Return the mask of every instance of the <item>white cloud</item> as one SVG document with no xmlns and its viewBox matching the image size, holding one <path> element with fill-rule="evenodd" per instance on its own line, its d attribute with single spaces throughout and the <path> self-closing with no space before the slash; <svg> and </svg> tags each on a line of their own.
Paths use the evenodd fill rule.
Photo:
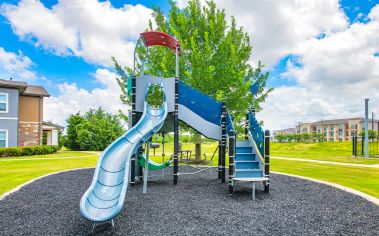
<svg viewBox="0 0 379 236">
<path fill-rule="evenodd" d="M 365 23 L 355 22 L 351 26 L 340 5 L 338 0 L 289 0 L 285 1 L 263 0 L 239 0 L 238 2 L 229 0 L 219 0 L 216 5 L 225 9 L 228 16 L 235 16 L 238 24 L 244 27 L 251 37 L 253 48 L 252 63 L 260 60 L 270 68 L 284 57 L 290 54 L 295 55 L 303 66 L 299 67 L 290 60 L 284 75 L 298 82 L 295 86 L 278 88 L 269 96 L 259 117 L 264 120 L 267 128 L 273 129 L 290 127 L 299 122 L 313 121 L 321 119 L 357 116 L 363 116 L 363 99 L 370 96 L 371 104 L 379 104 L 379 57 L 373 55 L 379 53 L 379 5 L 372 9 Z M 125 5 L 121 8 L 115 8 L 108 2 L 99 2 L 95 0 L 60 1 L 49 10 L 36 0 L 21 0 L 18 5 L 2 4 L 1 11 L 11 23 L 15 33 L 24 39 L 32 41 L 36 46 L 58 55 L 72 55 L 84 58 L 87 62 L 108 67 L 112 65 L 109 57 L 114 56 L 124 65 L 131 65 L 133 47 L 139 33 L 144 30 L 150 17 L 151 10 L 141 5 Z M 119 89 L 114 79 L 115 75 L 107 69 L 98 69 L 94 75 L 95 80 L 106 87 L 92 90 L 79 89 L 76 85 L 66 83 L 59 86 L 61 95 L 46 100 L 45 119 L 50 119 L 63 124 L 67 114 L 88 110 L 91 107 L 101 106 L 111 112 L 115 112 L 122 106 L 118 98 Z M 177 4 L 182 7 L 186 4 L 187 0 L 178 0 Z M 326 35 L 321 39 L 316 38 L 320 35 Z"/>
<path fill-rule="evenodd" d="M 116 80 L 117 75 L 107 69 L 97 69 L 93 76 L 97 82 L 101 84 L 105 88 L 97 88 L 91 91 L 83 89 L 79 89 L 76 84 L 71 84 L 67 83 L 61 84 L 59 86 L 60 95 L 55 97 L 53 96 L 45 99 L 44 104 L 44 120 L 52 120 L 52 121 L 62 125 L 66 125 L 66 121 L 65 121 L 69 114 L 74 114 L 78 112 L 84 113 L 91 108 L 96 108 L 100 106 L 108 112 L 116 114 L 119 109 L 127 113 L 127 106 L 122 104 L 119 98 L 121 92 Z"/>
<path fill-rule="evenodd" d="M 18 54 L 11 52 L 7 52 L 4 48 L 0 47 L 0 72 L 2 72 L 2 74 L 6 74 L 7 77 L 2 79 L 6 79 L 10 76 L 16 77 L 18 79 L 27 80 L 34 79 L 36 78 L 36 74 L 31 70 L 33 64 L 29 57 L 23 55 L 21 51 L 18 52 Z"/>
<path fill-rule="evenodd" d="M 229 0 L 218 0 L 216 3 L 219 8 L 224 8 L 227 16 L 233 16 L 237 19 L 237 24 L 243 27 L 249 34 L 252 41 L 253 47 L 252 63 L 256 64 L 259 59 L 267 66 L 270 67 L 274 65 L 282 58 L 289 54 L 293 54 L 307 46 L 308 42 L 320 34 L 324 34 L 328 35 L 335 32 L 341 31 L 346 29 L 348 25 L 346 17 L 340 7 L 338 0 L 316 0 L 312 1 L 306 0 L 289 0 L 285 1 L 269 0 L 241 0 L 237 1 Z M 180 7 L 184 7 L 188 1 L 184 0 L 179 0 L 176 4 Z"/>
<path fill-rule="evenodd" d="M 306 122 L 318 120 L 322 118 L 344 118 L 357 116 L 364 117 L 364 98 L 370 98 L 372 111 L 379 112 L 379 62 L 379 57 L 373 55 L 379 52 L 379 4 L 371 10 L 368 23 L 354 23 L 344 31 L 333 33 L 322 39 L 312 39 L 307 46 L 297 52 L 302 67 L 296 67 L 289 63 L 285 74 L 297 80 L 298 86 L 276 88 L 275 92 L 269 97 L 260 116 L 266 123 L 267 127 L 275 129 L 289 127 L 299 121 Z"/>
<path fill-rule="evenodd" d="M 72 55 L 84 58 L 87 62 L 104 66 L 112 66 L 111 56 L 116 57 L 122 65 L 132 66 L 132 55 L 134 48 L 135 42 L 139 35 L 147 26 L 152 10 L 141 5 L 130 5 L 126 4 L 121 8 L 114 8 L 109 1 L 101 2 L 94 0 L 61 0 L 50 9 L 45 7 L 40 1 L 32 0 L 21 0 L 18 5 L 6 4 L 1 4 L 1 12 L 9 21 L 15 33 L 23 39 L 32 41 L 37 46 L 58 55 Z"/>
</svg>

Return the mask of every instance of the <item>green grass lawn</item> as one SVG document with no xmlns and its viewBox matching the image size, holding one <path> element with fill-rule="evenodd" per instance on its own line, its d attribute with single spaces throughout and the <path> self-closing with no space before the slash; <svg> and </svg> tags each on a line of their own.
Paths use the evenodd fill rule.
<svg viewBox="0 0 379 236">
<path fill-rule="evenodd" d="M 275 159 L 272 159 L 270 164 L 271 170 L 281 172 L 303 176 L 338 184 L 366 193 L 375 197 L 379 199 L 379 168 L 350 167 L 337 165 L 330 165 L 318 163 L 314 163 L 298 161 L 291 161 Z"/>
<path fill-rule="evenodd" d="M 331 142 L 309 143 L 281 143 L 273 142 L 270 147 L 271 149 L 271 156 L 273 156 L 299 158 L 327 161 L 340 162 L 352 163 L 361 164 L 379 164 L 379 158 L 370 158 L 368 159 L 359 157 L 359 158 L 352 157 L 352 146 L 351 142 Z"/>
<path fill-rule="evenodd" d="M 79 152 L 65 151 L 61 151 L 61 152 L 54 154 L 34 156 L 27 157 L 11 158 L 0 158 L 0 195 L 30 180 L 43 175 L 54 172 L 71 169 L 85 167 L 91 167 L 95 166 L 97 159 L 97 155 Z M 32 160 L 33 159 L 38 157 L 41 158 L 69 157 L 70 156 L 77 156 L 78 158 L 36 160 Z M 31 160 L 16 160 L 21 158 L 30 158 Z M 81 156 L 87 156 L 81 158 Z"/>
<path fill-rule="evenodd" d="M 32 179 L 46 174 L 63 170 L 86 167 L 94 167 L 97 160 L 97 155 L 93 153 L 66 151 L 61 151 L 55 154 L 25 157 L 0 158 L 0 195 Z M 299 161 L 292 161 L 273 159 L 271 161 L 271 170 L 276 171 L 304 176 L 335 183 L 358 190 L 379 198 L 379 168 L 352 167 L 348 166 L 330 165 L 322 163 L 314 163 Z M 272 155 L 288 157 L 294 157 L 318 160 L 336 161 L 352 163 L 361 163 L 370 164 L 379 163 L 379 160 L 373 159 L 367 160 L 351 158 L 349 155 L 348 143 L 324 143 L 316 144 L 292 143 L 288 144 L 272 143 Z M 202 153 L 206 154 L 209 161 L 217 146 L 217 142 L 202 144 Z M 166 160 L 168 160 L 173 152 L 173 143 L 169 143 L 165 145 Z M 155 161 L 162 162 L 162 147 L 156 150 L 156 155 L 151 157 Z M 182 150 L 194 150 L 196 145 L 189 143 L 183 143 Z M 211 164 L 217 167 L 218 155 L 218 151 L 216 154 Z M 79 158 L 63 158 L 75 156 Z M 27 160 L 17 160 L 19 159 L 29 159 Z M 153 150 L 151 150 L 151 155 L 153 154 Z"/>
</svg>

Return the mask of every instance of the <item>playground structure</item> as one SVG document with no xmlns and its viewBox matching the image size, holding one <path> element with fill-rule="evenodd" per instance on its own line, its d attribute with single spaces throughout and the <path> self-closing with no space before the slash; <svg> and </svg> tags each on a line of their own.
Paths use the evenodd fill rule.
<svg viewBox="0 0 379 236">
<path fill-rule="evenodd" d="M 80 203 L 80 211 L 85 218 L 95 223 L 111 220 L 113 226 L 113 219 L 121 212 L 129 182 L 133 187 L 138 176 L 144 180 L 143 191 L 147 191 L 148 170 L 155 170 L 164 168 L 173 164 L 173 184 L 177 184 L 180 176 L 178 155 L 179 151 L 179 120 L 185 123 L 206 137 L 219 141 L 218 177 L 222 183 L 226 182 L 226 153 L 228 149 L 229 159 L 229 177 L 228 181 L 229 193 L 232 194 L 237 181 L 251 182 L 253 189 L 252 194 L 255 199 L 255 183 L 260 181 L 264 183 L 265 192 L 269 192 L 269 131 L 263 132 L 255 116 L 255 110 L 251 109 L 247 116 L 246 123 L 245 140 L 237 140 L 237 135 L 234 128 L 233 121 L 226 107 L 225 102 L 220 102 L 189 86 L 179 79 L 179 58 L 181 54 L 180 44 L 175 38 L 160 32 L 143 32 L 140 36 L 135 48 L 133 74 L 131 81 L 131 98 L 132 108 L 130 116 L 129 130 L 109 146 L 101 155 L 98 161 L 92 182 L 90 186 L 83 196 Z M 142 42 L 145 47 L 147 55 L 150 46 L 165 46 L 175 52 L 176 59 L 175 78 L 161 78 L 156 76 L 144 75 L 143 65 L 146 58 L 139 62 L 136 56 L 136 49 Z M 155 133 L 163 133 L 174 132 L 174 152 L 170 161 L 162 163 L 155 163 L 149 159 L 150 140 Z M 163 100 L 161 106 L 157 108 L 150 106 L 147 101 L 149 90 L 153 86 L 159 86 L 163 94 Z M 136 75 L 137 63 L 140 67 L 141 75 Z M 145 155 L 142 147 L 147 142 Z M 254 85 L 250 89 L 254 96 Z"/>
</svg>

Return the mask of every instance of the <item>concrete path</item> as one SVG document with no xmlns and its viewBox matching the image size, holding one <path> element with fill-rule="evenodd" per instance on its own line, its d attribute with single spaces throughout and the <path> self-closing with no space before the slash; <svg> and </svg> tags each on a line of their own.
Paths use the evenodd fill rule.
<svg viewBox="0 0 379 236">
<path fill-rule="evenodd" d="M 271 158 L 276 159 L 292 161 L 298 161 L 316 163 L 326 164 L 337 165 L 347 166 L 358 167 L 364 167 L 375 168 L 379 168 L 379 164 L 371 164 L 373 165 L 365 164 L 359 164 L 353 163 L 339 162 L 327 161 L 317 160 L 313 160 L 301 158 L 282 157 L 271 156 Z"/>
</svg>

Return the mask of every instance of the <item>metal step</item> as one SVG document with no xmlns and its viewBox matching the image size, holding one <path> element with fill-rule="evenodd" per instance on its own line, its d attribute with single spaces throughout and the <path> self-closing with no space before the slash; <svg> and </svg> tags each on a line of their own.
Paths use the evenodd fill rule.
<svg viewBox="0 0 379 236">
<path fill-rule="evenodd" d="M 253 161 L 247 160 L 249 161 L 244 160 L 246 161 L 235 161 L 236 167 L 236 169 L 259 169 L 259 161 Z"/>
<path fill-rule="evenodd" d="M 252 147 L 236 147 L 236 153 L 252 153 Z"/>
<path fill-rule="evenodd" d="M 236 143 L 236 147 L 250 147 L 250 142 L 247 140 L 237 140 Z"/>
<path fill-rule="evenodd" d="M 236 169 L 236 174 L 235 178 L 250 178 L 259 177 L 263 177 L 263 173 L 262 169 Z"/>
<path fill-rule="evenodd" d="M 255 161 L 256 159 L 256 154 L 252 153 L 236 153 L 235 158 L 236 161 Z"/>
</svg>

